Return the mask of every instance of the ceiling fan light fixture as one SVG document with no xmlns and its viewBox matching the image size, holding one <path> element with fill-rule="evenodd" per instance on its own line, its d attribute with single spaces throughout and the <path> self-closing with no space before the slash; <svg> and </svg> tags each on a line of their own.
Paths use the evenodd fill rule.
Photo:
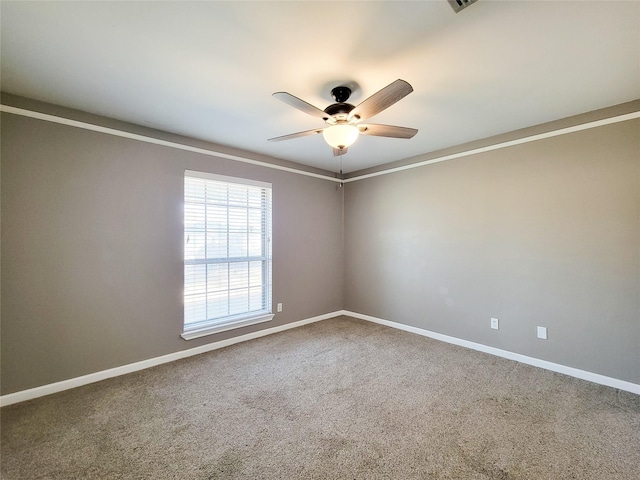
<svg viewBox="0 0 640 480">
<path fill-rule="evenodd" d="M 351 88 L 344 86 L 335 87 L 331 92 L 336 102 L 322 110 L 286 92 L 275 92 L 273 96 L 293 107 L 314 117 L 322 119 L 327 125 L 323 128 L 304 131 L 268 139 L 270 141 L 288 140 L 304 136 L 322 133 L 325 140 L 333 149 L 334 156 L 344 155 L 349 147 L 356 141 L 360 133 L 371 136 L 411 139 L 417 132 L 417 129 L 389 125 L 373 124 L 363 125 L 358 122 L 374 116 L 397 102 L 413 91 L 412 85 L 402 79 L 398 79 L 369 97 L 356 106 L 346 103 L 351 93 Z"/>
<path fill-rule="evenodd" d="M 356 126 L 348 124 L 338 124 L 327 127 L 323 131 L 323 137 L 328 144 L 334 148 L 339 149 L 349 148 L 357 139 L 359 134 L 359 130 Z"/>
</svg>

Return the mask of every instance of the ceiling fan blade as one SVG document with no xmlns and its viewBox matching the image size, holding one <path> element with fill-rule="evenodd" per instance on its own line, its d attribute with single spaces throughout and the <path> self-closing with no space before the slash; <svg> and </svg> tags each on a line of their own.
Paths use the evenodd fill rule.
<svg viewBox="0 0 640 480">
<path fill-rule="evenodd" d="M 281 136 L 268 139 L 268 141 L 279 141 L 288 140 L 309 135 L 322 133 L 324 129 L 316 129 L 312 130 L 309 130 Z"/>
<path fill-rule="evenodd" d="M 369 118 L 379 113 L 392 105 L 413 91 L 412 86 L 404 80 L 398 79 L 363 101 L 350 112 L 349 118 L 357 121 Z"/>
<path fill-rule="evenodd" d="M 347 153 L 348 147 L 346 147 L 341 149 L 335 148 L 333 148 L 333 155 L 337 157 L 337 156 L 341 156 Z"/>
<path fill-rule="evenodd" d="M 330 117 L 327 113 L 320 109 L 286 92 L 275 92 L 272 96 L 295 108 L 296 108 L 314 117 L 319 118 L 326 120 Z"/>
<path fill-rule="evenodd" d="M 360 124 L 358 127 L 361 134 L 367 135 L 410 139 L 419 131 L 417 129 L 406 127 L 376 124 Z"/>
</svg>

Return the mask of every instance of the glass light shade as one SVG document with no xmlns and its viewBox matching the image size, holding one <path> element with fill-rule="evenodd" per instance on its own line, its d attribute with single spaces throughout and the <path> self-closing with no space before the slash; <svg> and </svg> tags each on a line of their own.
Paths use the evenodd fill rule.
<svg viewBox="0 0 640 480">
<path fill-rule="evenodd" d="M 323 131 L 323 136 L 326 142 L 334 148 L 341 149 L 351 146 L 357 139 L 359 132 L 358 128 L 355 126 L 347 124 L 338 124 L 327 127 Z"/>
</svg>

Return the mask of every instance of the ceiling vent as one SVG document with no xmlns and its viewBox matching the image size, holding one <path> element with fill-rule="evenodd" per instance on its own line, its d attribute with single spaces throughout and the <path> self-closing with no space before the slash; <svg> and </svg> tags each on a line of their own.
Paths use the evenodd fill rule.
<svg viewBox="0 0 640 480">
<path fill-rule="evenodd" d="M 476 2 L 478 0 L 447 0 L 448 2 L 456 13 L 460 12 L 462 10 L 472 4 Z"/>
</svg>

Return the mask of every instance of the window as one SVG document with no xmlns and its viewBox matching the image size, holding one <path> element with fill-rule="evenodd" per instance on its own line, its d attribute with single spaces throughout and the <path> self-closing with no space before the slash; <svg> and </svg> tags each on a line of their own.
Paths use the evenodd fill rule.
<svg viewBox="0 0 640 480">
<path fill-rule="evenodd" d="M 183 338 L 189 339 L 270 320 L 274 317 L 271 313 L 271 184 L 186 170 L 184 189 L 184 327 Z"/>
</svg>

